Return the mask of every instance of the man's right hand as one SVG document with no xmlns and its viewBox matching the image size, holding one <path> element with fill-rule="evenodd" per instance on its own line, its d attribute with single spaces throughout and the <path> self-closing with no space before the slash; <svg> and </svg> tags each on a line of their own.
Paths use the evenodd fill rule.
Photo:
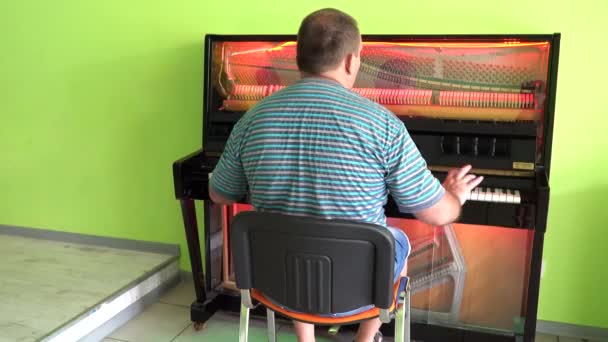
<svg viewBox="0 0 608 342">
<path fill-rule="evenodd" d="M 471 192 L 475 188 L 483 181 L 483 176 L 477 176 L 468 173 L 472 167 L 471 165 L 467 165 L 460 168 L 449 170 L 443 184 L 444 189 L 449 192 L 457 198 L 462 206 L 465 203 Z"/>
<path fill-rule="evenodd" d="M 457 220 L 460 214 L 462 205 L 465 203 L 472 189 L 478 186 L 482 182 L 483 178 L 468 173 L 472 168 L 469 164 L 463 167 L 449 170 L 449 171 L 443 183 L 445 194 L 441 200 L 431 207 L 420 211 L 414 214 L 417 218 L 426 223 L 431 225 L 438 226 L 449 224 Z"/>
</svg>

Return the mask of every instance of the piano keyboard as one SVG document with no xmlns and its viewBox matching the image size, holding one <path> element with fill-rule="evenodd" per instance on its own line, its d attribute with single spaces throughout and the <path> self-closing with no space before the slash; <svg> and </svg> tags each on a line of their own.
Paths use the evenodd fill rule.
<svg viewBox="0 0 608 342">
<path fill-rule="evenodd" d="M 480 187 L 472 190 L 472 191 L 466 200 L 475 201 L 485 202 L 504 203 L 512 203 L 517 204 L 521 203 L 521 196 L 519 190 L 513 190 L 497 188 L 488 188 Z"/>
</svg>

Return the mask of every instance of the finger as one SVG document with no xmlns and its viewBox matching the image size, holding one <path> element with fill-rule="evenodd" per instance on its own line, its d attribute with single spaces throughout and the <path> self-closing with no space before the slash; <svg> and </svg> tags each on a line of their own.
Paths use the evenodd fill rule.
<svg viewBox="0 0 608 342">
<path fill-rule="evenodd" d="M 458 169 L 451 168 L 453 169 L 449 169 L 447 174 L 446 178 L 454 178 L 456 173 L 458 172 Z"/>
<path fill-rule="evenodd" d="M 466 174 L 462 179 L 462 181 L 466 184 L 467 184 L 477 177 L 476 175 L 470 174 Z"/>
<path fill-rule="evenodd" d="M 456 175 L 457 178 L 460 179 L 470 171 L 472 167 L 471 165 L 466 165 L 459 169 Z"/>
<path fill-rule="evenodd" d="M 470 189 L 476 188 L 482 182 L 484 178 L 483 176 L 480 176 L 475 178 L 466 184 L 468 185 L 466 186 L 470 187 Z"/>
</svg>

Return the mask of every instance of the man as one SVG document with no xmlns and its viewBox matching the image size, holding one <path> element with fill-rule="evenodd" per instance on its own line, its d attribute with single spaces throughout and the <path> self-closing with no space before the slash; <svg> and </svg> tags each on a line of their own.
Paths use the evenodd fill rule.
<svg viewBox="0 0 608 342">
<path fill-rule="evenodd" d="M 335 9 L 323 9 L 310 14 L 304 19 L 298 32 L 297 63 L 302 75 L 300 81 L 262 100 L 235 125 L 221 159 L 213 173 L 209 188 L 211 198 L 214 202 L 227 204 L 241 199 L 248 189 L 254 209 L 300 215 L 308 215 L 333 219 L 347 219 L 364 221 L 386 226 L 386 219 L 383 208 L 389 192 L 402 211 L 414 213 L 417 218 L 429 224 L 439 226 L 453 222 L 459 216 L 461 207 L 471 190 L 482 182 L 482 178 L 469 174 L 470 166 L 450 171 L 442 186 L 431 174 L 401 120 L 385 108 L 350 91 L 354 83 L 360 66 L 361 38 L 356 21 L 348 15 Z M 396 241 L 395 277 L 406 274 L 405 262 L 411 246 L 402 230 L 391 229 Z M 377 318 L 362 322 L 355 341 L 378 341 L 381 337 L 378 331 L 381 322 Z M 299 342 L 314 341 L 314 325 L 294 321 Z"/>
</svg>

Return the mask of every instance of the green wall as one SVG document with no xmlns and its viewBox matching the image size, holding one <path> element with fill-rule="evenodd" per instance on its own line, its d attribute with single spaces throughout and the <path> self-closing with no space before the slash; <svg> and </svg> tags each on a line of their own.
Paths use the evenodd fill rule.
<svg viewBox="0 0 608 342">
<path fill-rule="evenodd" d="M 505 1 L 305 1 L 165 1 L 1 1 L 0 11 L 0 224 L 56 229 L 63 231 L 182 244 L 182 267 L 189 267 L 179 207 L 172 194 L 171 162 L 201 146 L 202 41 L 205 33 L 295 33 L 302 17 L 316 8 L 332 6 L 344 9 L 358 19 L 363 33 L 421 34 L 442 33 L 562 33 L 552 177 L 552 192 L 549 224 L 545 247 L 545 269 L 541 288 L 540 319 L 608 328 L 608 300 L 607 233 L 603 224 L 608 218 L 603 199 L 608 191 L 608 181 L 603 172 L 608 167 L 605 99 L 606 95 L 606 5 L 599 1 L 568 2 L 519 0 Z"/>
</svg>

